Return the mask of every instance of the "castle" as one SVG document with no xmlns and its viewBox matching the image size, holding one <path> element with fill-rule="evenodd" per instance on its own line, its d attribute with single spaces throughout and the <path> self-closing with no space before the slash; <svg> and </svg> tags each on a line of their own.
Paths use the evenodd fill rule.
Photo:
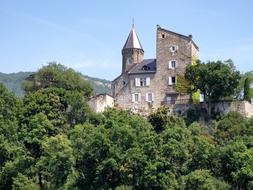
<svg viewBox="0 0 253 190">
<path fill-rule="evenodd" d="M 162 105 L 187 104 L 192 100 L 190 94 L 179 94 L 176 90 L 177 79 L 179 75 L 184 75 L 186 64 L 192 64 L 198 57 L 199 48 L 192 39 L 192 35 L 187 36 L 170 31 L 159 26 L 157 26 L 156 39 L 156 58 L 150 59 L 144 59 L 144 51 L 137 35 L 135 27 L 133 25 L 131 30 L 122 50 L 122 73 L 112 83 L 112 90 L 115 106 L 125 109 L 129 109 L 135 112 L 143 115 L 147 115 L 153 110 L 158 108 Z"/>
<path fill-rule="evenodd" d="M 156 58 L 152 59 L 144 59 L 144 51 L 138 37 L 134 25 L 132 28 L 122 50 L 122 72 L 112 83 L 112 90 L 113 96 L 106 94 L 99 94 L 89 100 L 90 107 L 96 112 L 102 112 L 108 107 L 117 107 L 130 110 L 141 115 L 148 115 L 154 110 L 163 105 L 170 106 L 170 111 L 175 114 L 184 115 L 188 109 L 193 108 L 192 99 L 190 94 L 179 94 L 176 89 L 177 83 L 180 87 L 179 77 L 184 75 L 186 66 L 189 64 L 193 64 L 198 57 L 198 47 L 194 42 L 191 35 L 187 36 L 170 31 L 159 26 L 157 26 L 156 38 Z M 212 104 L 214 112 L 227 113 L 231 111 L 236 111 L 247 117 L 253 117 L 253 105 L 246 101 L 220 101 Z M 199 108 L 205 109 L 205 102 L 199 104 Z"/>
</svg>

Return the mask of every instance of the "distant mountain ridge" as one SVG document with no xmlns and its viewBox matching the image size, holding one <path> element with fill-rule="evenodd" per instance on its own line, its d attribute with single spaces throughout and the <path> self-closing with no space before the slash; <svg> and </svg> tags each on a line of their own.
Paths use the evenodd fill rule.
<svg viewBox="0 0 253 190">
<path fill-rule="evenodd" d="M 22 72 L 6 74 L 7 73 L 1 73 L 0 71 L 0 83 L 3 83 L 7 88 L 18 96 L 20 96 L 19 97 L 24 95 L 24 92 L 21 87 L 22 81 L 30 75 L 34 73 L 32 72 Z M 111 81 L 103 79 L 96 78 L 85 75 L 82 75 L 84 79 L 90 81 L 90 82 L 97 94 L 102 93 L 106 93 L 111 94 Z"/>
</svg>

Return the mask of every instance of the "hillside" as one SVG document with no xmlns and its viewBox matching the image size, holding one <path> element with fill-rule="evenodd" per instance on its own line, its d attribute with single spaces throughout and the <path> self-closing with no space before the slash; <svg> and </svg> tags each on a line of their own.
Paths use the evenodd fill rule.
<svg viewBox="0 0 253 190">
<path fill-rule="evenodd" d="M 22 96 L 24 95 L 24 91 L 21 88 L 21 84 L 23 80 L 31 74 L 33 73 L 31 72 L 20 72 L 16 73 L 9 73 L 11 74 L 0 73 L 0 83 L 3 83 L 9 90 L 13 92 L 18 96 Z M 111 82 L 107 80 L 103 79 L 95 78 L 84 75 L 83 76 L 85 79 L 90 81 L 97 94 L 102 93 L 106 93 L 111 94 Z"/>
</svg>

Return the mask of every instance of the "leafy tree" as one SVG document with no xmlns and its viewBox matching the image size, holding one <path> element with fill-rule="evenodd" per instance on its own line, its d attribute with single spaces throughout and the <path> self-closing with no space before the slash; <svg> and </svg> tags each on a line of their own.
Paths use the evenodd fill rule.
<svg viewBox="0 0 253 190">
<path fill-rule="evenodd" d="M 16 98 L 14 94 L 9 92 L 4 85 L 0 83 L 0 119 L 7 121 L 12 121 L 17 120 L 20 112 L 21 105 L 21 101 L 17 98 Z"/>
<path fill-rule="evenodd" d="M 69 125 L 72 126 L 76 124 L 84 123 L 89 119 L 89 115 L 92 114 L 91 110 L 87 104 L 85 97 L 79 92 L 73 91 L 67 91 L 63 89 L 59 88 L 47 88 L 45 89 L 41 89 L 33 93 L 29 93 L 24 97 L 23 102 L 24 102 L 23 115 L 22 123 L 27 123 L 29 120 L 29 118 L 39 113 L 43 113 L 52 124 L 60 130 Z"/>
<path fill-rule="evenodd" d="M 17 175 L 18 176 L 14 178 L 12 188 L 14 190 L 39 190 L 39 188 L 36 183 L 31 180 L 26 176 L 20 173 Z"/>
<path fill-rule="evenodd" d="M 76 72 L 72 69 L 70 69 L 60 64 L 58 64 L 54 62 L 52 62 L 38 70 L 35 74 L 31 75 L 23 84 L 23 88 L 26 92 L 27 93 L 36 91 L 40 89 L 52 87 L 61 88 L 68 90 L 77 91 L 83 93 L 85 97 L 88 97 L 94 94 L 93 88 L 92 87 L 90 83 L 86 80 L 80 74 Z"/>
<path fill-rule="evenodd" d="M 218 171 L 219 171 L 221 176 L 227 181 L 229 181 L 233 188 L 234 189 L 245 189 L 247 190 L 251 183 L 253 179 L 253 148 L 251 147 L 247 147 L 245 143 L 241 140 L 240 139 L 235 141 L 230 141 L 223 147 L 219 147 L 218 151 L 216 156 L 219 158 L 220 165 Z"/>
<path fill-rule="evenodd" d="M 185 78 L 191 81 L 194 86 L 193 92 L 194 91 L 195 93 L 198 89 L 203 95 L 205 100 L 211 101 L 215 100 L 219 100 L 226 97 L 233 95 L 235 92 L 235 90 L 238 85 L 240 77 L 240 75 L 238 71 L 236 71 L 232 63 L 230 62 L 226 62 L 224 63 L 220 61 L 204 63 L 198 61 L 196 65 L 188 65 L 186 68 Z"/>
<path fill-rule="evenodd" d="M 27 124 L 25 124 L 21 127 L 20 136 L 20 137 L 24 143 L 27 149 L 30 153 L 35 159 L 39 159 L 41 155 L 42 151 L 42 144 L 46 139 L 47 137 L 52 136 L 56 134 L 56 130 L 52 124 L 43 113 L 38 113 L 37 115 L 31 116 Z"/>
<path fill-rule="evenodd" d="M 232 139 L 237 136 L 245 134 L 247 134 L 248 131 L 249 133 L 249 126 L 246 118 L 244 117 L 240 114 L 236 112 L 231 112 L 226 115 L 219 121 L 217 123 L 215 129 L 215 133 L 218 139 L 221 140 L 225 140 Z"/>
<path fill-rule="evenodd" d="M 206 170 L 195 170 L 187 175 L 182 177 L 182 181 L 183 179 L 182 185 L 180 189 L 185 190 L 226 190 L 228 189 L 228 185 L 225 182 L 218 179 L 217 179 L 210 174 L 210 171 Z"/>
<path fill-rule="evenodd" d="M 244 97 L 243 99 L 251 103 L 251 101 L 253 97 L 253 89 L 252 91 L 251 86 L 253 79 L 253 77 L 251 80 L 248 76 L 245 80 L 244 85 Z"/>
<path fill-rule="evenodd" d="M 75 180 L 75 172 L 73 167 L 75 163 L 75 160 L 73 155 L 73 151 L 71 147 L 71 143 L 65 135 L 56 135 L 58 136 L 48 138 L 43 142 L 42 147 L 43 151 L 42 155 L 36 165 L 37 172 L 41 175 L 40 178 L 40 188 L 52 189 L 69 188 L 73 187 Z"/>
<path fill-rule="evenodd" d="M 168 107 L 163 106 L 159 108 L 155 111 L 156 112 L 150 114 L 148 117 L 149 122 L 154 126 L 155 131 L 159 133 L 160 132 L 168 127 L 172 127 L 173 126 L 177 123 L 180 123 L 180 121 L 182 125 L 184 125 L 183 121 L 171 114 Z"/>
<path fill-rule="evenodd" d="M 253 71 L 250 71 L 242 74 L 241 73 L 241 77 L 239 81 L 239 84 L 236 90 L 236 98 L 240 100 L 243 100 L 244 99 L 245 89 L 246 86 L 246 91 L 249 91 L 245 93 L 249 95 L 246 95 L 252 98 L 253 98 L 253 93 L 252 95 L 253 91 L 252 93 L 253 89 L 252 87 L 253 81 Z M 247 83 L 249 84 L 245 84 L 245 82 Z M 247 90 L 248 87 L 249 90 Z"/>
</svg>

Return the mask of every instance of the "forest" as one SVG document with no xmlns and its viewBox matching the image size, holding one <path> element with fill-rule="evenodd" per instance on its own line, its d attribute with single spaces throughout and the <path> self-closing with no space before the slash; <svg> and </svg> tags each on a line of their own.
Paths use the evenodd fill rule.
<svg viewBox="0 0 253 190">
<path fill-rule="evenodd" d="M 22 84 L 25 93 L 24 97 L 18 97 L 9 91 L 4 85 L 0 84 L 0 189 L 7 190 L 100 190 L 217 190 L 253 190 L 253 118 L 247 118 L 236 112 L 232 112 L 203 120 L 197 117 L 199 110 L 192 110 L 185 116 L 176 116 L 169 113 L 168 107 L 161 107 L 147 117 L 143 117 L 128 110 L 122 110 L 118 108 L 111 108 L 100 114 L 96 114 L 88 107 L 87 100 L 96 93 L 90 83 L 82 78 L 80 74 L 60 64 L 50 64 L 41 68 Z M 250 101 L 252 97 L 252 89 L 250 85 L 250 74 L 242 75 L 235 71 L 230 77 L 235 80 L 225 88 L 226 81 L 220 86 L 216 86 L 212 83 L 212 91 L 208 85 L 212 80 L 201 86 L 198 80 L 203 84 L 203 70 L 207 71 L 217 79 L 233 67 L 228 63 L 207 63 L 207 68 L 200 62 L 193 68 L 187 68 L 186 79 L 194 81 L 189 85 L 192 91 L 205 90 L 205 97 L 209 102 L 217 98 L 226 98 L 233 93 L 235 98 L 240 98 Z M 233 88 L 228 94 L 224 92 L 219 93 L 214 89 L 228 89 Z M 223 72 L 210 72 L 206 69 L 224 68 Z M 193 75 L 200 75 L 194 79 Z"/>
</svg>

